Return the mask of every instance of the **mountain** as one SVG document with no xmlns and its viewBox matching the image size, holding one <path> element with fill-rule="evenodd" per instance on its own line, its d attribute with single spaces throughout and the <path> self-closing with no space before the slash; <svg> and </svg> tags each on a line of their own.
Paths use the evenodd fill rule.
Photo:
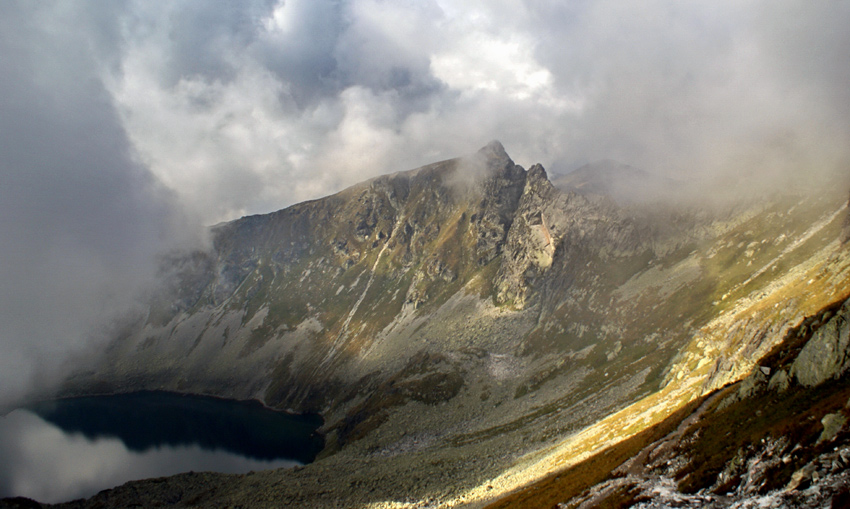
<svg viewBox="0 0 850 509">
<path fill-rule="evenodd" d="M 604 451 L 654 437 L 722 393 L 747 382 L 770 354 L 789 379 L 803 372 L 788 369 L 792 357 L 775 353 L 799 327 L 850 297 L 850 258 L 846 193 L 833 184 L 816 193 L 755 196 L 717 208 L 698 201 L 628 204 L 623 175 L 650 181 L 659 192 L 675 184 L 626 167 L 612 166 L 610 171 L 580 170 L 556 187 L 540 164 L 527 170 L 515 164 L 497 141 L 474 154 L 372 179 L 331 196 L 269 214 L 246 217 L 213 227 L 211 249 L 163 258 L 161 287 L 144 315 L 128 320 L 99 360 L 65 381 L 63 395 L 125 392 L 152 389 L 260 400 L 274 408 L 322 413 L 327 446 L 319 460 L 302 468 L 244 475 L 186 474 L 164 480 L 136 482 L 69 506 L 119 506 L 131 499 L 146 506 L 168 499 L 196 506 L 356 506 L 419 507 L 485 504 L 585 461 L 602 461 Z"/>
</svg>

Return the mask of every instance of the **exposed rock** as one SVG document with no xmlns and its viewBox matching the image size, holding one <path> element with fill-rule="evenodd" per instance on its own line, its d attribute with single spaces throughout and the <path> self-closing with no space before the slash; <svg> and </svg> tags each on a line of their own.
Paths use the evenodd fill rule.
<svg viewBox="0 0 850 509">
<path fill-rule="evenodd" d="M 818 329 L 802 350 L 792 366 L 792 374 L 800 384 L 810 387 L 818 385 L 831 378 L 840 376 L 850 368 L 850 324 L 847 319 L 850 315 L 850 303 L 846 303 L 839 312 Z"/>
<path fill-rule="evenodd" d="M 789 372 L 787 364 L 756 363 L 797 321 L 844 294 L 849 264 L 846 251 L 835 252 L 836 231 L 801 228 L 801 221 L 834 213 L 839 199 L 770 198 L 723 212 L 632 204 L 626 207 L 606 195 L 558 190 L 539 164 L 527 172 L 513 162 L 499 143 L 491 143 L 479 153 L 369 180 L 331 196 L 264 215 L 239 219 L 213 228 L 213 249 L 169 262 L 172 286 L 154 297 L 150 315 L 139 319 L 111 344 L 101 363 L 67 381 L 63 395 L 157 389 L 261 400 L 273 407 L 322 413 L 329 444 L 322 459 L 301 469 L 241 476 L 193 475 L 137 483 L 99 495 L 90 504 L 156 506 L 184 487 L 184 505 L 273 507 L 285 505 L 314 507 L 404 505 L 458 505 L 507 491 L 540 473 L 524 467 L 591 426 L 601 426 L 599 444 L 611 445 L 651 425 L 658 416 L 698 398 L 704 377 L 717 376 L 724 385 L 751 375 L 729 401 L 767 396 L 765 388 L 800 389 L 789 380 L 823 371 L 829 378 L 844 368 L 821 370 L 829 350 L 822 345 Z M 743 450 L 738 472 L 753 490 L 788 453 L 734 444 L 730 451 Z M 706 494 L 680 497 L 691 505 L 717 500 Z M 688 460 L 683 456 L 664 460 L 671 473 Z M 607 429 L 602 418 L 619 413 L 621 420 Z M 527 476 L 494 482 L 506 470 Z M 800 282 L 808 281 L 806 298 L 799 298 Z"/>
<path fill-rule="evenodd" d="M 818 439 L 818 442 L 830 441 L 834 439 L 837 434 L 842 430 L 847 421 L 847 417 L 845 415 L 838 413 L 829 413 L 820 420 L 824 428 L 823 431 Z"/>
<path fill-rule="evenodd" d="M 608 201 L 588 198 L 572 192 L 563 192 L 553 186 L 542 166 L 538 164 L 529 169 L 524 190 L 516 212 L 516 219 L 507 237 L 505 256 L 497 277 L 497 301 L 521 309 L 525 307 L 532 290 L 550 269 L 565 277 L 557 278 L 559 294 L 569 290 L 569 282 L 575 279 L 575 271 L 590 259 L 633 255 L 647 247 L 646 240 L 634 219 L 623 214 Z"/>
<path fill-rule="evenodd" d="M 479 206 L 479 213 L 475 215 L 476 219 L 477 241 L 476 245 L 479 255 L 477 261 L 479 265 L 485 265 L 501 254 L 509 230 L 513 222 L 514 215 L 524 182 L 524 173 L 521 168 L 515 166 L 510 169 L 506 166 L 504 172 L 496 174 L 485 182 L 484 197 Z"/>
<path fill-rule="evenodd" d="M 812 475 L 815 471 L 815 465 L 809 464 L 804 467 L 796 471 L 792 474 L 791 479 L 784 489 L 787 491 L 798 490 L 807 487 L 812 478 Z"/>
<path fill-rule="evenodd" d="M 555 236 L 547 223 L 546 215 L 549 211 L 547 206 L 551 201 L 551 196 L 557 192 L 548 180 L 546 173 L 541 165 L 536 165 L 529 169 L 521 199 L 518 206 L 516 218 L 508 235 L 506 259 L 501 268 L 498 278 L 498 289 L 497 300 L 502 303 L 510 303 L 519 308 L 524 307 L 529 285 L 547 269 L 551 266 L 553 258 L 559 239 Z M 548 222 L 552 221 L 552 213 Z"/>
<path fill-rule="evenodd" d="M 760 392 L 766 388 L 768 380 L 764 373 L 759 369 L 755 370 L 747 377 L 742 382 L 738 394 L 738 399 L 742 400 L 753 396 Z"/>
<path fill-rule="evenodd" d="M 789 378 L 786 371 L 783 369 L 779 369 L 781 370 L 776 371 L 769 381 L 768 386 L 769 390 L 778 392 L 782 392 L 788 389 L 790 382 Z"/>
<path fill-rule="evenodd" d="M 756 395 L 762 392 L 769 387 L 768 380 L 763 371 L 759 369 L 753 369 L 748 376 L 741 381 L 738 387 L 737 391 L 725 397 L 718 406 L 719 409 L 725 409 L 731 405 Z"/>
</svg>

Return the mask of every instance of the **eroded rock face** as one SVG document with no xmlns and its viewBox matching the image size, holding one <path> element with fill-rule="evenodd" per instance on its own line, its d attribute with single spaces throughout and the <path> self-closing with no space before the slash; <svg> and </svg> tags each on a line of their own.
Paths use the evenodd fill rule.
<svg viewBox="0 0 850 509">
<path fill-rule="evenodd" d="M 555 188 L 549 180 L 544 168 L 538 164 L 529 169 L 524 190 L 516 212 L 514 225 L 508 234 L 505 256 L 497 278 L 497 301 L 521 309 L 526 306 L 531 290 L 547 271 L 555 265 L 554 270 L 567 276 L 580 270 L 590 259 L 627 256 L 633 255 L 648 246 L 639 234 L 640 228 L 633 219 L 623 214 L 610 202 L 603 199 L 587 197 Z"/>
<path fill-rule="evenodd" d="M 783 375 L 791 364 L 795 365 L 810 344 L 825 357 L 824 336 L 834 340 L 838 316 L 846 316 L 849 301 L 830 304 L 795 327 L 747 378 L 710 395 L 686 417 L 680 416 L 664 424 L 669 432 L 656 442 L 650 443 L 615 470 L 608 480 L 582 490 L 582 494 L 559 505 L 566 507 L 631 506 L 645 508 L 678 507 L 846 507 L 848 471 L 850 464 L 850 434 L 848 430 L 847 379 L 827 377 L 818 388 L 802 386 Z"/>
<path fill-rule="evenodd" d="M 499 142 L 493 142 L 480 150 L 473 158 L 472 164 L 483 166 L 489 175 L 483 182 L 477 209 L 471 220 L 476 236 L 477 263 L 483 266 L 501 254 L 508 232 L 513 224 L 520 197 L 523 193 L 526 183 L 526 171 L 512 162 Z M 472 169 L 476 172 L 482 170 Z"/>
<path fill-rule="evenodd" d="M 497 300 L 501 303 L 510 303 L 519 308 L 524 307 L 529 285 L 552 265 L 554 254 L 560 240 L 549 226 L 554 218 L 551 202 L 552 197 L 560 193 L 550 184 L 545 171 L 541 165 L 536 165 L 529 169 L 526 181 L 526 185 L 519 203 L 513 226 L 508 236 L 506 255 L 498 276 L 498 289 Z"/>
<path fill-rule="evenodd" d="M 850 366 L 850 312 L 850 302 L 843 305 L 838 312 L 816 331 L 812 338 L 805 346 L 792 366 L 792 374 L 800 384 L 809 387 L 818 385 L 832 378 L 837 378 L 846 372 Z"/>
</svg>

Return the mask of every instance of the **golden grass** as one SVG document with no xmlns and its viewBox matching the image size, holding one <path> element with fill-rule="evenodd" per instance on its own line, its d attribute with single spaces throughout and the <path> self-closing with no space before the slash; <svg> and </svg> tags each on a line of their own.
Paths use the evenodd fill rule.
<svg viewBox="0 0 850 509">
<path fill-rule="evenodd" d="M 564 502 L 580 494 L 592 486 L 604 481 L 612 476 L 612 471 L 646 447 L 674 431 L 684 419 L 692 413 L 702 401 L 696 400 L 669 415 L 659 422 L 579 463 L 554 472 L 540 480 L 487 506 L 490 509 L 500 509 L 518 507 L 553 507 L 560 502 Z"/>
</svg>

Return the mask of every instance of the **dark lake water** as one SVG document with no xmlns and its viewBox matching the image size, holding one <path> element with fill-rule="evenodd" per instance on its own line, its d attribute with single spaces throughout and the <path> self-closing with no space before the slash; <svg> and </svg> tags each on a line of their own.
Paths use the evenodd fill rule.
<svg viewBox="0 0 850 509">
<path fill-rule="evenodd" d="M 60 502 L 91 495 L 129 480 L 169 475 L 189 471 L 211 471 L 235 473 L 294 466 L 311 462 L 323 447 L 323 438 L 315 432 L 322 423 L 321 417 L 314 415 L 292 415 L 267 409 L 257 402 L 241 402 L 160 392 L 142 392 L 133 394 L 66 399 L 35 404 L 0 417 L 0 497 L 24 496 L 44 502 Z"/>
</svg>

